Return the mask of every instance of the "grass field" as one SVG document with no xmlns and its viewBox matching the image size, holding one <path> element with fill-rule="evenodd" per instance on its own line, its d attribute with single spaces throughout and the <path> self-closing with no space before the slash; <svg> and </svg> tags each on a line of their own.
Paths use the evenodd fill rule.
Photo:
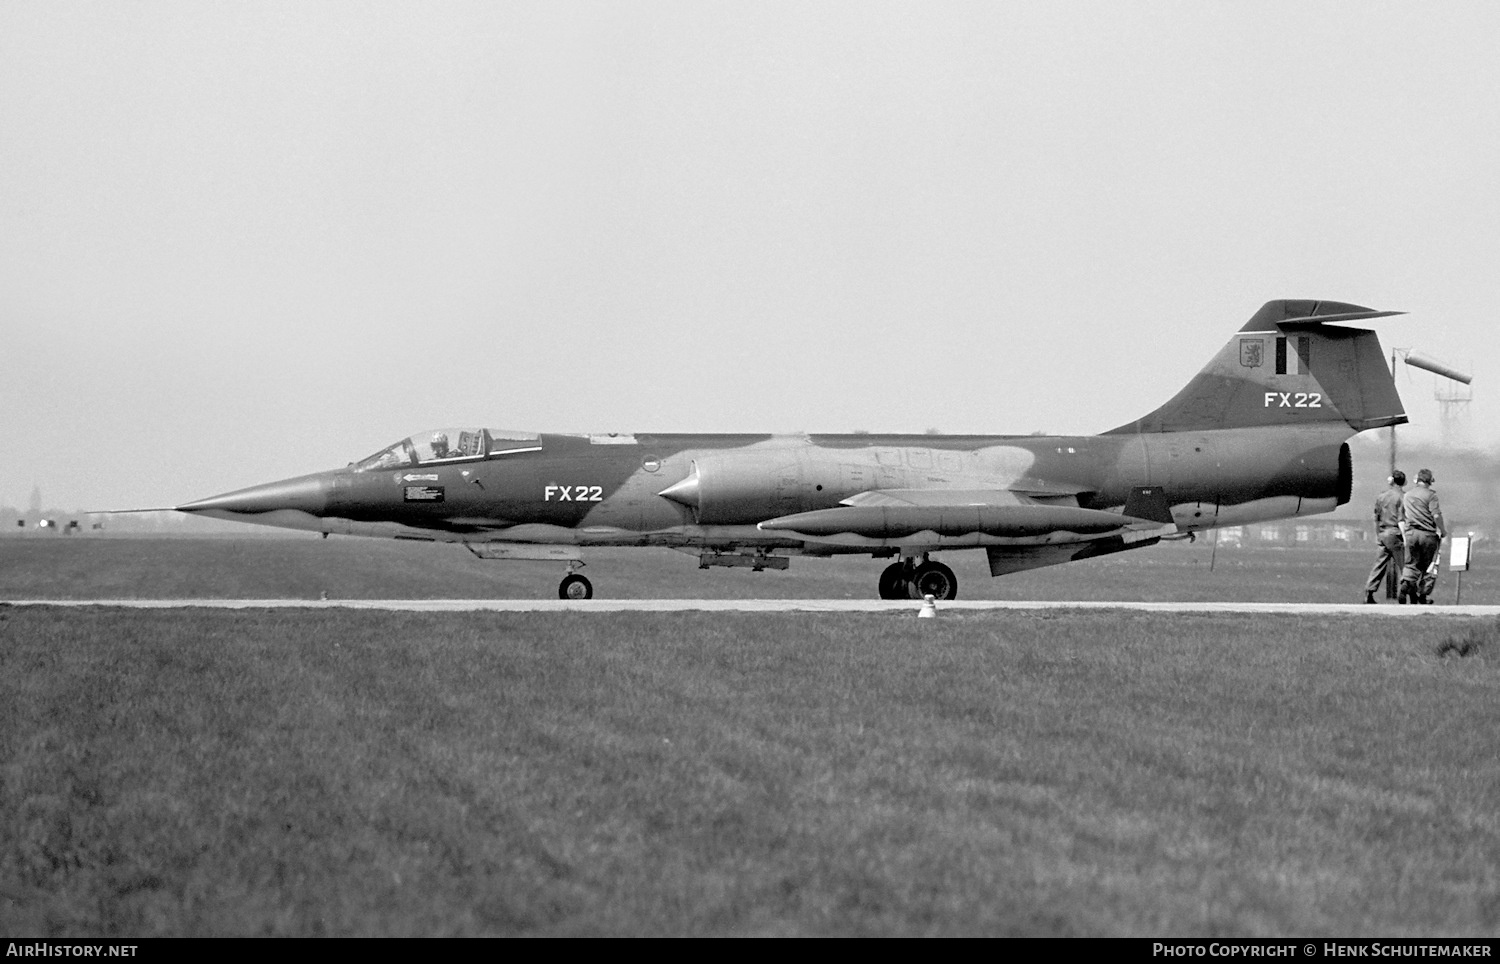
<svg viewBox="0 0 1500 964">
<path fill-rule="evenodd" d="M 902 614 L 413 614 L 343 611 L 0 608 L 0 934 L 33 936 L 657 934 L 1303 936 L 1500 935 L 1500 770 L 1491 741 L 1500 719 L 1500 623 L 1462 616 L 1409 620 L 1074 611 Z M 337 540 L 104 540 L 0 540 L 0 598 L 207 595 L 505 596 L 556 582 L 550 567 L 478 564 L 460 550 Z M 1016 598 L 1346 599 L 1367 564 L 1361 553 L 1260 552 L 1209 568 L 1199 548 L 1173 546 L 1050 571 L 1024 591 L 977 574 L 965 584 Z M 869 595 L 870 560 L 812 563 L 792 573 L 697 572 L 690 557 L 650 552 L 600 560 L 632 595 L 684 595 L 654 585 L 795 587 L 800 596 Z M 1477 567 L 1474 602 L 1496 601 Z"/>
<path fill-rule="evenodd" d="M 1500 773 L 1490 739 L 1500 722 L 1493 625 L 1481 627 L 1462 658 L 1388 620 L 1108 613 L 899 615 L 431 615 L 266 611 L 173 613 L 32 608 L 0 611 L 0 933 L 29 935 L 602 934 L 1491 935 L 1500 931 Z M 1438 636 L 1476 632 L 1471 620 L 1423 623 Z"/>
</svg>

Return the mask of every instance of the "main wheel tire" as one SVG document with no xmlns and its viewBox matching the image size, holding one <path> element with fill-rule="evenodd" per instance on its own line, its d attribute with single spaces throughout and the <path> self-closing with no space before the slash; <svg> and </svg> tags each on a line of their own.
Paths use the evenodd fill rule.
<svg viewBox="0 0 1500 964">
<path fill-rule="evenodd" d="M 917 568 L 911 580 L 913 598 L 921 599 L 930 594 L 938 601 L 957 599 L 958 582 L 952 570 L 944 564 L 930 561 Z"/>
<path fill-rule="evenodd" d="M 908 589 L 905 567 L 900 561 L 887 567 L 881 574 L 879 578 L 879 597 L 884 600 L 908 599 Z"/>
<path fill-rule="evenodd" d="M 590 581 L 585 577 L 575 574 L 570 574 L 563 579 L 559 586 L 559 598 L 566 600 L 584 600 L 592 598 L 592 586 Z"/>
</svg>

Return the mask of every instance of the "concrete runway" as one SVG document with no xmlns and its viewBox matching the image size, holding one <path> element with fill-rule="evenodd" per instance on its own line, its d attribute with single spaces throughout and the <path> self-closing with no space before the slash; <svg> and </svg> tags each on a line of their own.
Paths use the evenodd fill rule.
<svg viewBox="0 0 1500 964">
<path fill-rule="evenodd" d="M 912 601 L 790 599 L 695 600 L 691 599 L 597 599 L 577 601 L 554 599 L 401 600 L 309 599 L 94 599 L 86 600 L 0 600 L 0 605 L 161 609 L 204 608 L 227 609 L 352 609 L 415 612 L 573 612 L 596 613 L 639 612 L 917 612 L 922 604 Z M 1304 603 L 1191 602 L 957 601 L 938 603 L 938 613 L 1004 610 L 1027 611 L 1050 610 L 1121 610 L 1141 612 L 1219 614 L 1344 615 L 1412 618 L 1450 616 L 1500 616 L 1500 605 L 1444 605 L 1418 606 Z"/>
</svg>

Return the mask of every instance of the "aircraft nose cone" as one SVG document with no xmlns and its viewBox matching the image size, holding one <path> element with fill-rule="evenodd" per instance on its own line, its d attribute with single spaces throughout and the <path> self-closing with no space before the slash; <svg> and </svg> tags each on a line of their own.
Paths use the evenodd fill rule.
<svg viewBox="0 0 1500 964">
<path fill-rule="evenodd" d="M 215 511 L 254 514 L 283 510 L 296 510 L 320 516 L 327 507 L 328 482 L 321 476 L 314 475 L 263 484 L 191 502 L 176 507 L 177 511 L 189 513 Z"/>
</svg>

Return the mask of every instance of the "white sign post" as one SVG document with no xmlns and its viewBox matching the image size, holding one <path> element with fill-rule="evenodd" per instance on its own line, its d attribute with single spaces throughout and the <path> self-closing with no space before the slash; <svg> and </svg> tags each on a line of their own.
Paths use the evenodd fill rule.
<svg viewBox="0 0 1500 964">
<path fill-rule="evenodd" d="M 1450 537 L 1450 551 L 1449 570 L 1457 574 L 1455 578 L 1455 604 L 1459 603 L 1461 595 L 1462 572 L 1469 570 L 1473 533 L 1467 535 Z"/>
</svg>

